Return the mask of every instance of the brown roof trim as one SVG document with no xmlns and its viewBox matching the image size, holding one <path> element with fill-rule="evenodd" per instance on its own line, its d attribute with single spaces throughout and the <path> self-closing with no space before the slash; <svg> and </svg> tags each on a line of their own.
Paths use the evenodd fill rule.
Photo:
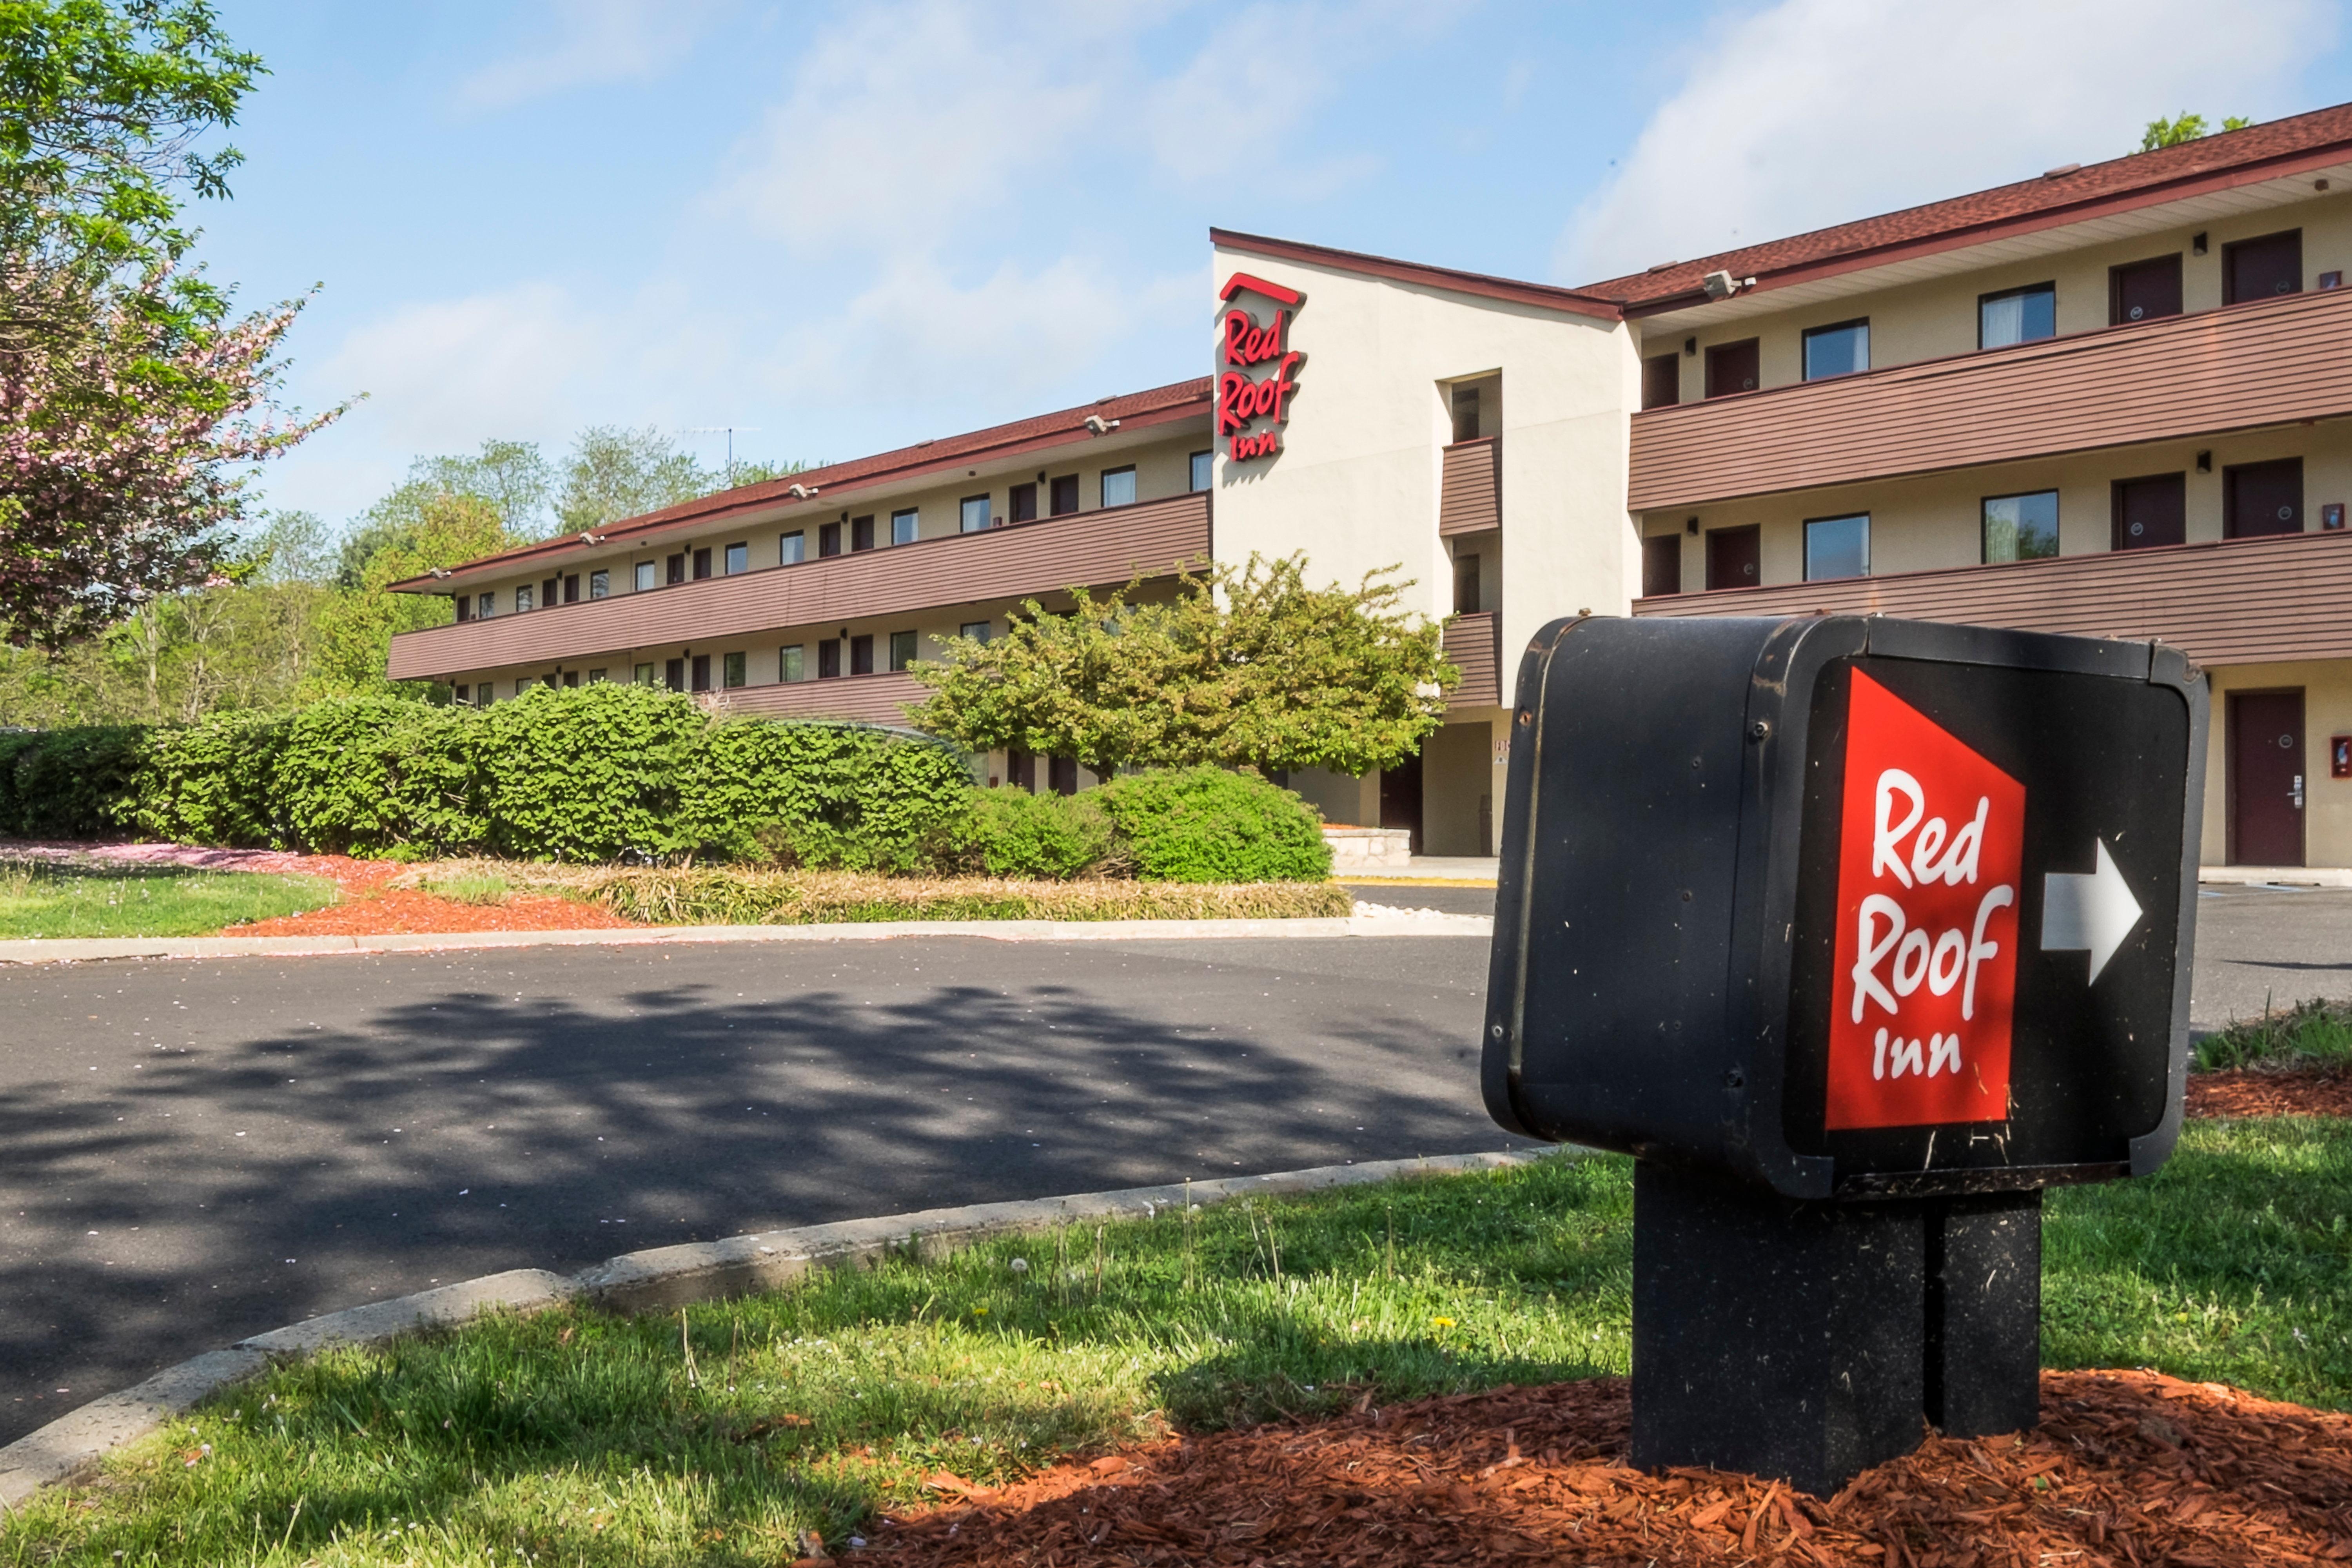
<svg viewBox="0 0 2352 1568">
<path fill-rule="evenodd" d="M 1622 320 L 1622 312 L 1615 302 L 1555 286 L 1528 283 L 1444 268 L 1213 227 L 1210 231 L 1212 245 L 1357 274 L 1528 305 L 1608 321 Z"/>
<path fill-rule="evenodd" d="M 1816 279 L 2325 168 L 2352 157 L 2352 106 L 2339 106 L 2152 153 L 2129 154 L 2056 176 L 2043 176 L 1675 264 L 1580 286 L 1587 294 L 1618 300 L 1628 318 L 1698 306 L 1706 298 L 1697 280 L 1714 269 L 1755 279 L 1758 290 Z M 1871 231 L 1901 226 L 1906 218 L 1928 226 L 1876 242 L 1866 237 Z M 2248 155 L 2216 163 L 2212 156 L 2234 139 L 2250 147 Z M 2119 178 L 2141 168 L 2155 177 L 2125 185 Z M 1800 258 L 1775 265 L 1775 253 L 1799 253 Z M 1851 231 L 1853 242 L 1841 246 L 1837 237 Z M 2167 163 L 2179 166 L 2175 174 L 2161 173 Z"/>
<path fill-rule="evenodd" d="M 1096 416 L 1118 422 L 1122 429 L 1148 428 L 1205 415 L 1213 396 L 1213 382 L 1202 377 L 875 455 L 805 470 L 781 479 L 716 493 L 597 530 L 597 539 L 605 544 L 647 542 L 736 515 L 782 506 L 822 510 L 872 485 L 1092 441 L 1084 421 Z M 448 593 L 457 582 L 575 555 L 583 548 L 578 533 L 570 533 L 461 563 L 440 575 L 427 574 L 387 584 L 393 592 Z M 821 492 L 796 501 L 788 492 L 795 483 Z"/>
</svg>

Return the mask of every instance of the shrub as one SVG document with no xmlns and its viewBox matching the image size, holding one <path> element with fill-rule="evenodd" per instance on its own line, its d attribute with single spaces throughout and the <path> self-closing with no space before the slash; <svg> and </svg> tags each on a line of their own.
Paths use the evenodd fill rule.
<svg viewBox="0 0 2352 1568">
<path fill-rule="evenodd" d="M 488 846 L 495 852 L 521 858 L 584 861 L 664 858 L 679 847 L 681 787 L 692 749 L 710 721 L 690 697 L 653 688 L 608 682 L 561 690 L 541 688 L 481 713 L 483 765 L 489 792 Z"/>
<path fill-rule="evenodd" d="M 1329 876 L 1330 852 L 1321 835 L 1319 816 L 1298 796 L 1256 774 L 1203 765 L 1180 770 L 1158 771 L 1116 778 L 1094 793 L 1124 837 L 1139 877 L 1175 881 L 1234 883 L 1284 880 L 1322 880 Z"/>
<path fill-rule="evenodd" d="M 958 837 L 959 859 L 965 868 L 1000 878 L 1062 879 L 1126 869 L 1126 858 L 1112 816 L 1094 795 L 1038 795 L 1014 787 L 978 791 Z"/>
<path fill-rule="evenodd" d="M 134 826 L 141 835 L 206 845 L 247 847 L 283 847 L 288 840 L 276 786 L 277 769 L 292 731 L 291 716 L 230 712 L 212 715 L 191 726 L 156 731 L 140 785 Z"/>
<path fill-rule="evenodd" d="M 472 711 L 388 698 L 333 699 L 306 707 L 292 717 L 271 781 L 286 843 L 315 852 L 383 855 L 404 845 L 442 854 L 480 846 L 489 817 L 477 751 L 477 720 Z"/>
<path fill-rule="evenodd" d="M 82 839 L 123 834 L 132 829 L 152 732 L 145 725 L 110 725 L 76 728 L 41 733 L 14 752 L 7 830 L 22 836 L 38 838 Z"/>
<path fill-rule="evenodd" d="M 970 770 L 961 754 L 934 742 L 905 739 L 870 726 L 825 721 L 785 723 L 749 718 L 720 721 L 703 732 L 685 763 L 677 847 L 728 859 L 766 860 L 822 868 L 916 870 L 933 865 L 961 821 L 971 789 Z"/>
</svg>

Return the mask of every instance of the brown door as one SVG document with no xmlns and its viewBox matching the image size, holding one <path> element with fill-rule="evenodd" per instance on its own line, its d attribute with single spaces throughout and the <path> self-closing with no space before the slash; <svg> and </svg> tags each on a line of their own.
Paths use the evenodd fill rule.
<svg viewBox="0 0 2352 1568">
<path fill-rule="evenodd" d="M 1058 756 L 1048 758 L 1048 784 L 1052 793 L 1066 796 L 1075 795 L 1077 792 L 1077 765 L 1075 759 Z"/>
<path fill-rule="evenodd" d="M 2308 781 L 2304 732 L 2304 692 L 2300 689 L 2285 691 L 2231 693 L 2228 705 L 2231 864 L 2299 867 L 2305 863 L 2303 800 Z"/>
<path fill-rule="evenodd" d="M 1750 340 L 1711 347 L 1706 353 L 1706 395 L 1710 398 L 1756 390 L 1759 384 L 1759 340 Z"/>
<path fill-rule="evenodd" d="M 2122 324 L 2182 313 L 2181 264 L 2179 253 L 2111 268 L 2111 324 Z"/>
<path fill-rule="evenodd" d="M 2185 543 L 2185 475 L 2177 473 L 2116 481 L 2113 488 L 2113 518 L 2111 549 L 2121 550 Z"/>
<path fill-rule="evenodd" d="M 1644 359 L 1643 363 L 1642 406 L 1645 409 L 1676 405 L 1679 401 L 1680 356 L 1674 353 Z"/>
<path fill-rule="evenodd" d="M 1034 482 L 1026 482 L 1010 487 L 1009 497 L 1012 521 L 1016 523 L 1034 521 L 1037 516 L 1037 485 Z"/>
<path fill-rule="evenodd" d="M 1079 510 L 1079 477 L 1074 474 L 1051 479 L 1049 492 L 1050 514 L 1055 516 L 1075 512 Z"/>
<path fill-rule="evenodd" d="M 1760 526 L 1716 529 L 1706 532 L 1706 588 L 1710 591 L 1759 586 L 1760 580 Z"/>
<path fill-rule="evenodd" d="M 869 634 L 855 636 L 850 638 L 850 673 L 855 676 L 874 674 L 874 637 Z"/>
<path fill-rule="evenodd" d="M 2231 304 L 2300 292 L 2302 288 L 2301 231 L 2295 230 L 2229 244 L 2223 247 L 2223 303 Z"/>
<path fill-rule="evenodd" d="M 1033 754 L 1018 750 L 1009 750 L 1007 753 L 1007 780 L 1009 784 L 1024 791 L 1034 792 L 1035 787 L 1035 759 Z"/>
<path fill-rule="evenodd" d="M 1387 828 L 1407 828 L 1410 833 L 1410 850 L 1414 856 L 1423 853 L 1423 761 L 1417 754 L 1391 768 L 1381 771 L 1381 826 Z"/>
<path fill-rule="evenodd" d="M 850 525 L 850 548 L 853 552 L 869 551 L 876 548 L 875 519 L 873 515 L 852 518 Z"/>
<path fill-rule="evenodd" d="M 1679 534 L 1666 534 L 1644 538 L 1643 542 L 1643 595 L 1651 596 L 1680 594 L 1682 543 Z"/>
<path fill-rule="evenodd" d="M 2300 458 L 2231 467 L 2224 469 L 2224 537 L 2236 538 L 2303 531 L 2303 470 Z"/>
</svg>

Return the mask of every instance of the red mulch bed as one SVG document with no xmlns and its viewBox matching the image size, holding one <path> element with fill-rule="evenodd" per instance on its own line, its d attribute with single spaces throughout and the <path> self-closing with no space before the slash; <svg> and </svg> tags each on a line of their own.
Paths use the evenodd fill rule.
<svg viewBox="0 0 2352 1568">
<path fill-rule="evenodd" d="M 1657 1564 L 1771 1563 L 1945 1568 L 2178 1564 L 2218 1568 L 2352 1560 L 2352 1418 L 2147 1373 L 2044 1373 L 2042 1426 L 2031 1434 L 1971 1441 L 1931 1437 L 1914 1454 L 1867 1471 L 1835 1498 L 1821 1500 L 1740 1475 L 1691 1468 L 1650 1474 L 1627 1467 L 1629 1390 L 1618 1378 L 1433 1399 L 1322 1422 L 1163 1441 L 987 1493 L 943 1473 L 932 1484 L 958 1500 L 882 1526 L 869 1556 L 911 1564 L 1053 1564 L 1056 1568 L 1211 1563 L 1407 1568 L 1434 1563 Z"/>
<path fill-rule="evenodd" d="M 2186 1087 L 2186 1111 L 2189 1116 L 2240 1118 L 2275 1116 L 2352 1117 L 2352 1068 L 2326 1067 L 2282 1070 L 2242 1069 L 2190 1075 Z"/>
<path fill-rule="evenodd" d="M 272 856 L 267 869 L 331 878 L 342 890 L 343 902 L 300 915 L 278 917 L 234 927 L 222 934 L 269 936 L 365 935 L 627 928 L 639 924 L 596 905 L 548 896 L 516 896 L 499 904 L 479 905 L 458 902 L 411 888 L 392 888 L 388 884 L 414 867 L 341 856 Z"/>
</svg>

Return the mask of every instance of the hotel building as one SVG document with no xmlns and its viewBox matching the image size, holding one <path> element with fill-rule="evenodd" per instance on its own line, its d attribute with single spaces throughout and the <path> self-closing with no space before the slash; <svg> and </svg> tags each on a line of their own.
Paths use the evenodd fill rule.
<svg viewBox="0 0 2352 1568">
<path fill-rule="evenodd" d="M 1217 297 L 1202 302 L 1210 375 L 731 490 L 400 584 L 455 600 L 453 623 L 394 638 L 388 674 L 446 683 L 463 701 L 504 699 L 534 683 L 633 679 L 707 692 L 740 711 L 898 722 L 921 693 L 907 670 L 947 635 L 1001 629 L 1022 601 L 1146 576 L 1165 592 L 1186 563 L 1303 552 L 1318 582 L 1402 563 L 1413 609 L 1448 620 L 1445 648 L 1464 675 L 1444 725 L 1408 766 L 1363 779 L 1306 773 L 1290 780 L 1336 823 L 1411 826 L 1424 854 L 1491 853 L 1516 649 L 1556 616 L 1866 613 L 2170 641 L 2209 673 L 2215 703 L 2202 858 L 2210 865 L 2352 866 L 2352 106 L 2339 107 L 1575 289 L 1525 283 L 1261 237 L 1212 230 Z M 989 773 L 1037 789 L 1085 786 L 1074 763 L 996 754 Z"/>
</svg>

